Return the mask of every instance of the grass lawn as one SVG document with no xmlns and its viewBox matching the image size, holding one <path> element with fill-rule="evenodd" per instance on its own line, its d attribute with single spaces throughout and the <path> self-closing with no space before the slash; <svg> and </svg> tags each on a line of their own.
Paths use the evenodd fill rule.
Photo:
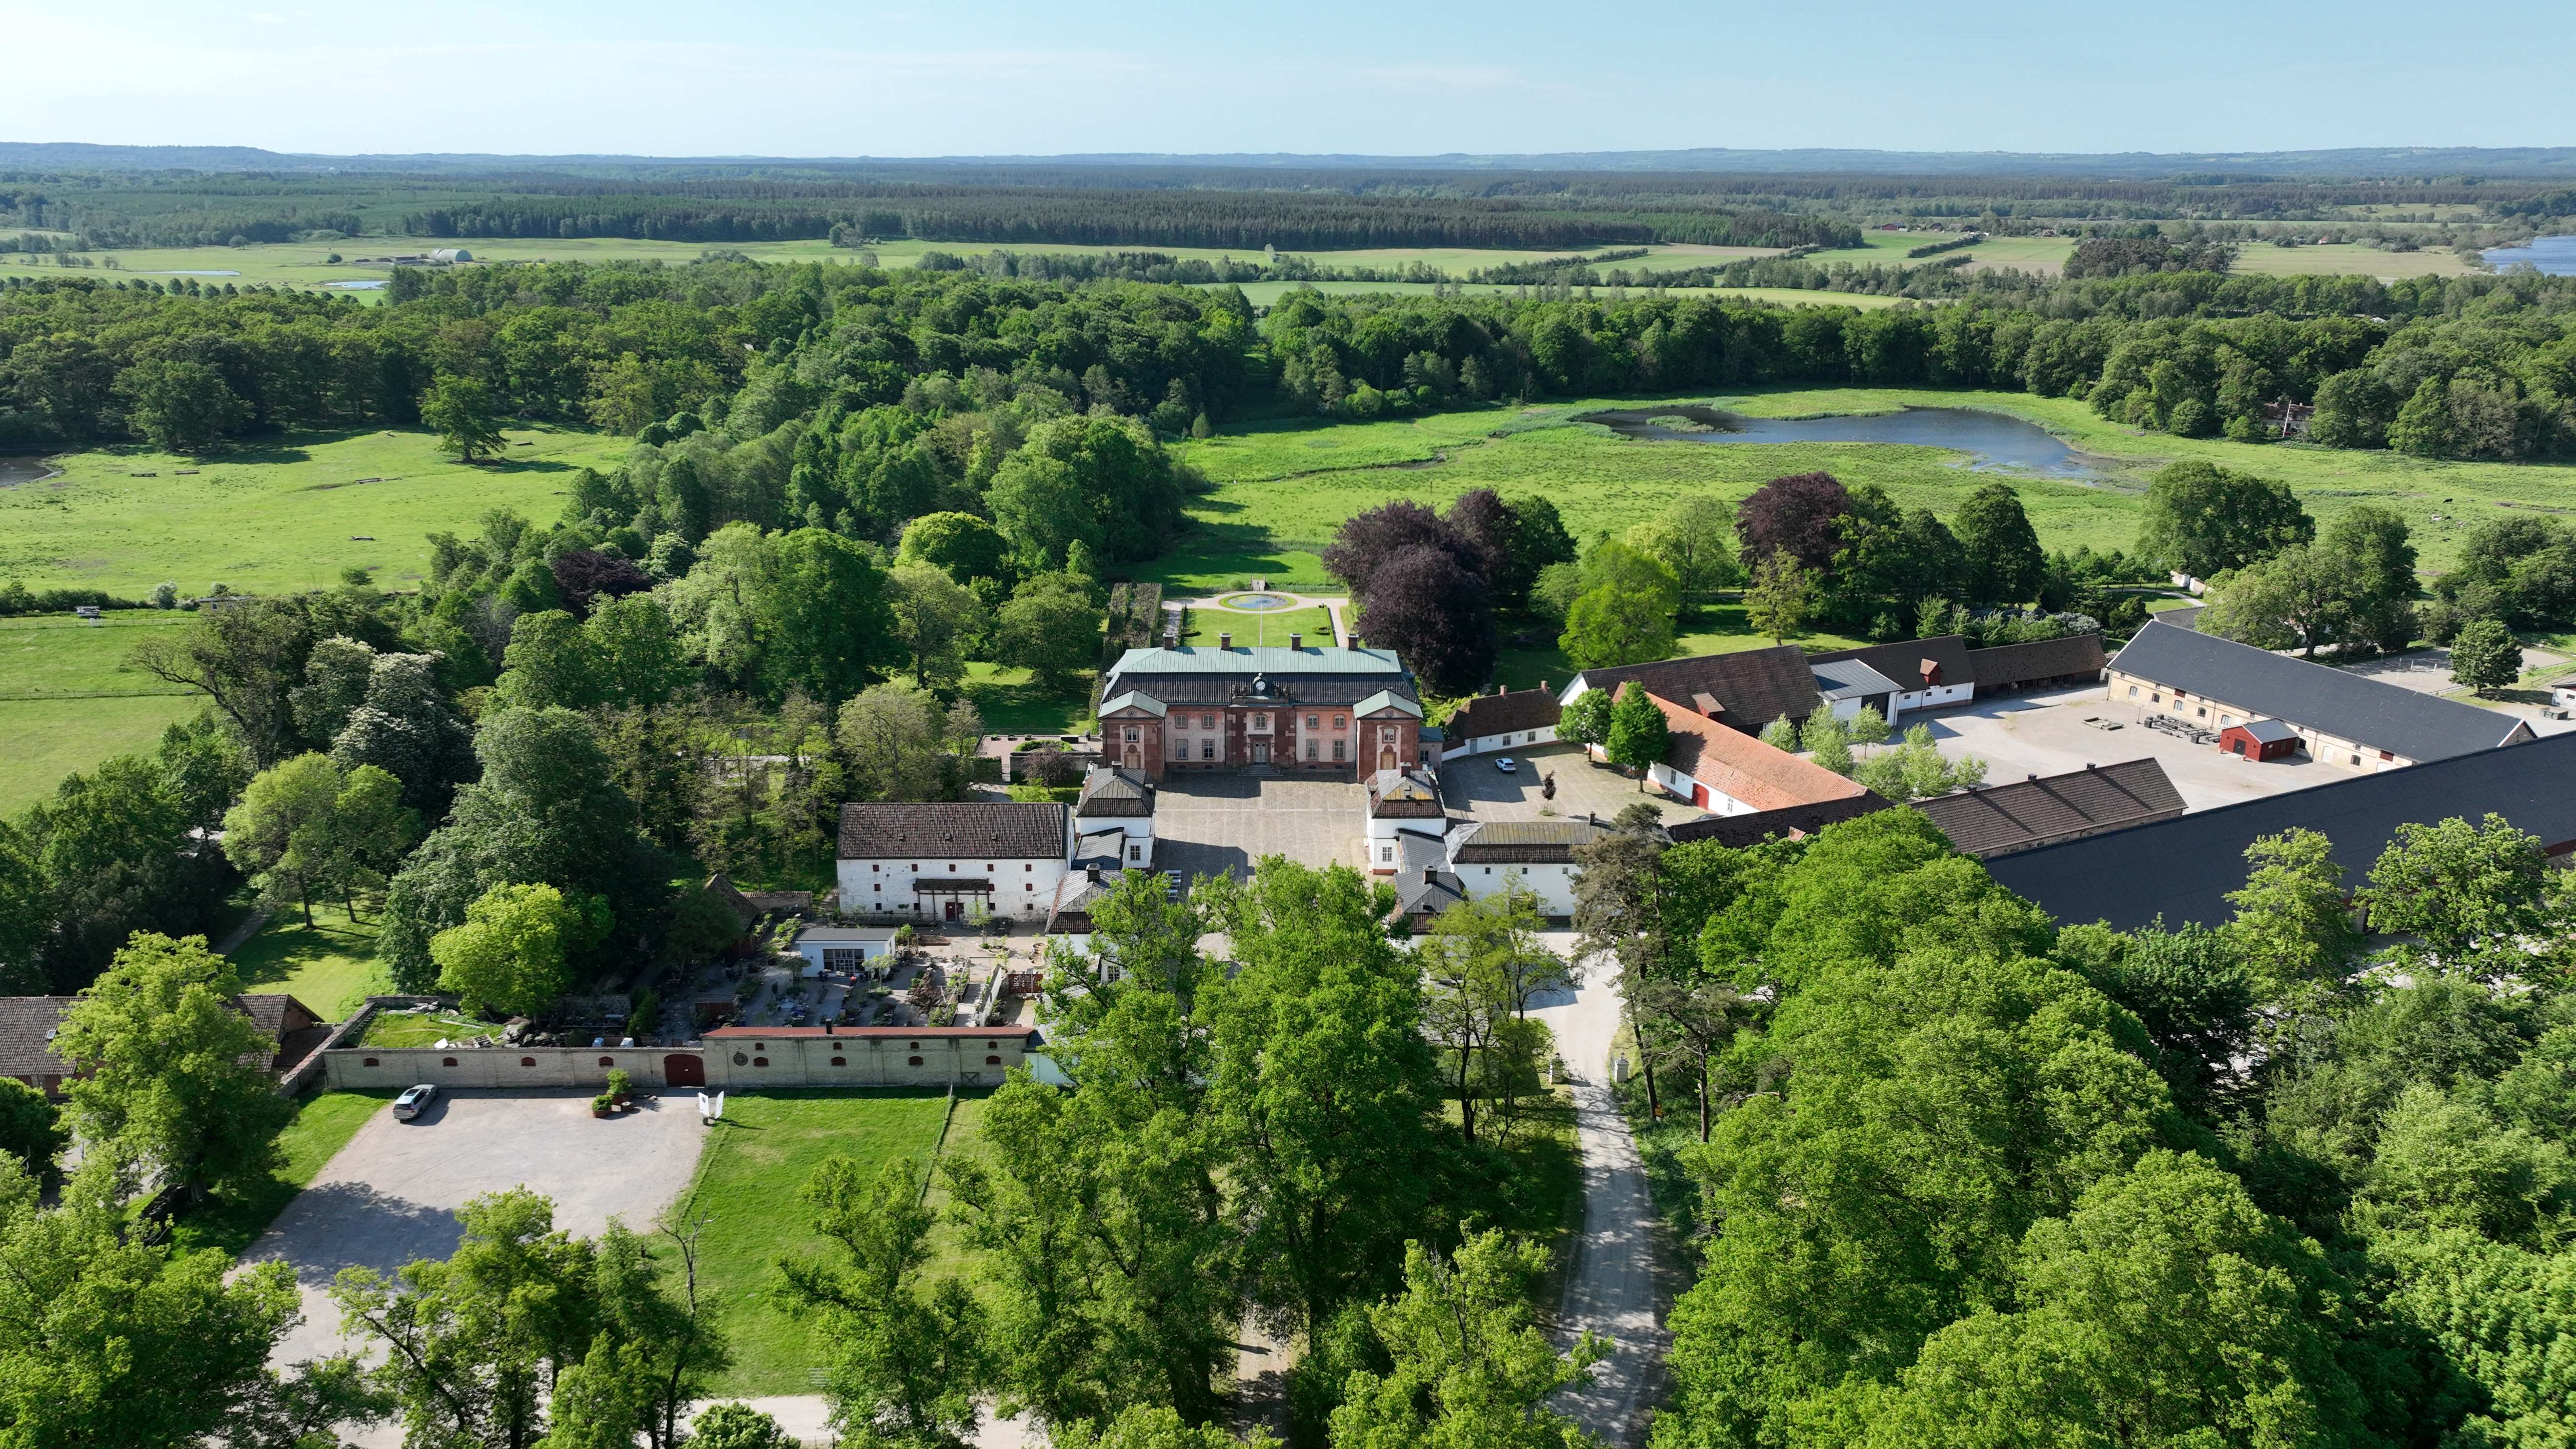
<svg viewBox="0 0 2576 1449">
<path fill-rule="evenodd" d="M 196 714 L 202 698 L 121 667 L 128 651 L 156 631 L 183 625 L 193 616 L 177 612 L 115 611 L 96 624 L 60 616 L 0 618 L 0 736 L 12 744 L 0 766 L 0 816 L 52 795 L 65 774 L 91 768 L 111 755 L 151 751 L 167 725 Z"/>
<path fill-rule="evenodd" d="M 254 1187 L 214 1199 L 180 1223 L 175 1240 L 182 1249 L 214 1248 L 237 1255 L 259 1237 L 292 1197 L 314 1179 L 325 1165 L 395 1093 L 388 1091 L 327 1091 L 299 1100 L 295 1116 L 277 1138 L 284 1162 Z"/>
<path fill-rule="evenodd" d="M 306 927 L 298 911 L 278 911 L 267 926 L 230 957 L 251 989 L 285 991 L 330 1020 L 344 1020 L 368 994 L 391 989 L 380 975 L 375 956 L 379 923 L 372 919 L 352 921 L 341 909 L 316 904 L 314 926 Z"/>
<path fill-rule="evenodd" d="M 1092 675 L 1082 674 L 1070 690 L 1059 692 L 1041 688 L 1027 669 L 970 661 L 961 690 L 977 706 L 988 732 L 1004 734 L 1077 734 L 1090 732 L 1095 722 L 1090 715 Z"/>
<path fill-rule="evenodd" d="M 2095 481 L 2042 478 L 1970 470 L 1963 454 L 1942 448 L 1856 443 L 1712 444 L 1624 439 L 1570 418 L 1610 400 L 1589 400 L 1514 411 L 1492 408 L 1410 420 L 1344 424 L 1295 419 L 1242 428 L 1181 449 L 1217 486 L 1190 504 L 1196 528 L 1175 551 L 1140 573 L 1176 590 L 1215 590 L 1260 573 L 1290 588 L 1326 580 L 1317 553 L 1344 518 L 1396 497 L 1440 505 L 1477 486 L 1550 497 L 1577 539 L 1626 527 L 1693 493 L 1739 500 L 1773 476 L 1821 469 L 1852 483 L 1876 483 L 1903 505 L 1952 515 L 1969 492 L 2000 476 L 2012 481 L 2045 547 L 2131 548 L 2148 474 L 2168 462 L 2193 457 L 2287 481 L 2322 523 L 2360 500 L 2381 504 L 2408 518 L 2427 575 L 2449 566 L 2468 531 L 2500 507 L 2576 507 L 2576 465 L 2434 462 L 2388 453 L 2178 438 L 2106 422 L 2075 401 L 1996 391 L 1844 388 L 1771 390 L 1715 398 L 1724 407 L 1760 416 L 1809 416 L 1890 411 L 1906 405 L 1980 408 L 2024 419 L 2064 438 L 2104 475 Z"/>
<path fill-rule="evenodd" d="M 614 468 L 627 443 L 583 432 L 530 427 L 509 429 L 505 463 L 473 468 L 443 457 L 432 434 L 419 431 L 312 434 L 281 443 L 259 443 L 198 460 L 123 448 L 68 454 L 57 460 L 66 471 L 44 482 L 0 490 L 0 580 L 21 579 L 31 588 L 81 585 L 139 598 L 161 580 L 177 581 L 184 595 L 202 594 L 218 579 L 246 593 L 300 590 L 331 585 L 346 565 L 368 566 L 389 587 L 421 578 L 432 530 L 472 531 L 484 510 L 506 506 L 540 522 L 559 515 L 568 479 L 580 466 Z"/>
<path fill-rule="evenodd" d="M 710 1138 L 687 1209 L 689 1219 L 712 1218 L 704 1235 L 702 1264 L 708 1283 L 724 1300 L 720 1318 L 733 1346 L 737 1364 L 716 1390 L 723 1397 L 815 1392 L 807 1371 L 813 1360 L 804 1324 L 766 1296 L 778 1279 L 773 1265 L 778 1256 L 821 1251 L 825 1241 L 812 1231 L 799 1192 L 816 1167 L 833 1155 L 849 1156 L 871 1175 L 886 1161 L 909 1156 L 925 1172 L 937 1150 L 948 1105 L 943 1093 L 889 1090 L 733 1094 L 727 1098 L 725 1124 Z"/>
<path fill-rule="evenodd" d="M 500 1026 L 457 1013 L 437 1011 L 403 1012 L 380 1012 L 370 1020 L 358 1045 L 369 1047 L 394 1048 L 431 1046 L 442 1040 L 452 1041 L 495 1037 L 500 1033 Z"/>
<path fill-rule="evenodd" d="M 1220 633 L 1230 633 L 1237 645 L 1287 645 L 1291 634 L 1301 634 L 1309 644 L 1328 644 L 1333 639 L 1329 609 L 1319 606 L 1257 612 L 1203 606 L 1189 610 L 1189 627 L 1181 637 L 1184 643 L 1215 644 Z"/>
</svg>

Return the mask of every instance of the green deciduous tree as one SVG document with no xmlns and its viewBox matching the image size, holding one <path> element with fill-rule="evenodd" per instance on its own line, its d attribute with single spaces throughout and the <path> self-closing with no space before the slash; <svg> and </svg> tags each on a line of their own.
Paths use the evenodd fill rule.
<svg viewBox="0 0 2576 1449">
<path fill-rule="evenodd" d="M 847 762 L 847 783 L 852 799 L 897 801 L 937 799 L 943 787 L 942 717 L 935 700 L 925 691 L 906 682 L 875 685 L 841 706 L 834 737 Z"/>
<path fill-rule="evenodd" d="M 963 676 L 965 650 L 985 633 L 988 627 L 981 600 L 939 567 L 924 563 L 899 563 L 888 574 L 888 598 L 897 637 L 909 654 L 915 683 L 924 688 L 953 685 Z"/>
<path fill-rule="evenodd" d="M 216 448 L 224 439 L 241 431 L 251 420 L 252 410 L 217 369 L 202 362 L 172 358 L 137 363 L 116 376 L 115 391 L 135 427 L 155 448 L 170 452 L 201 455 Z"/>
<path fill-rule="evenodd" d="M 1597 1442 L 1547 1402 L 1555 1393 L 1589 1381 L 1589 1369 L 1606 1351 L 1589 1332 L 1561 1354 L 1541 1327 L 1530 1300 L 1532 1284 L 1546 1269 L 1546 1249 L 1488 1232 L 1469 1234 L 1450 1260 L 1416 1242 L 1406 1244 L 1404 1293 L 1368 1313 L 1393 1365 L 1384 1373 L 1354 1373 L 1345 1402 L 1332 1415 L 1332 1443 L 1371 1449 L 1396 1449 L 1400 1446 L 1492 1446 L 1496 1449 L 1578 1449 Z"/>
<path fill-rule="evenodd" d="M 2315 537 L 2315 526 L 2286 484 L 2233 471 L 2193 459 L 2168 466 L 2151 478 L 2137 551 L 2161 566 L 2203 579 L 2246 566 Z"/>
<path fill-rule="evenodd" d="M 1970 596 L 1977 601 L 2019 603 L 2037 599 L 2047 562 L 2015 490 L 1999 480 L 1979 486 L 1961 505 L 1950 525 L 1965 553 Z"/>
<path fill-rule="evenodd" d="M 1753 629 L 1781 643 L 1804 632 L 1814 593 L 1813 576 L 1790 554 L 1782 550 L 1769 555 L 1753 566 L 1751 583 L 1744 595 L 1746 621 Z"/>
<path fill-rule="evenodd" d="M 2484 695 L 2516 682 L 2523 670 L 2524 660 L 2520 644 L 2502 622 L 2491 618 L 2473 619 L 2461 626 L 2451 646 L 2451 679 Z"/>
<path fill-rule="evenodd" d="M 1047 689 L 1065 689 L 1074 674 L 1097 663 L 1103 616 L 1087 585 L 1066 573 L 1040 573 L 1025 580 L 996 615 L 996 661 L 1032 670 Z"/>
<path fill-rule="evenodd" d="M 2482 952 L 2501 950 L 2552 925 L 2547 865 L 2538 839 L 2492 812 L 2476 825 L 2456 816 L 2434 824 L 2403 823 L 2370 871 L 2368 886 L 2358 895 L 2374 931 L 2416 936 L 2436 959 L 2454 969 Z M 2497 964 L 2510 967 L 2509 956 Z"/>
<path fill-rule="evenodd" d="M 482 380 L 468 376 L 440 375 L 420 402 L 421 421 L 438 433 L 442 446 L 462 461 L 473 463 L 498 450 L 503 442 L 499 402 Z"/>
<path fill-rule="evenodd" d="M 1705 494 L 1684 497 L 1651 521 L 1631 528 L 1626 541 L 1669 568 L 1684 599 L 1702 599 L 1742 581 L 1743 573 L 1734 553 L 1735 518 L 1733 508 L 1721 499 Z"/>
<path fill-rule="evenodd" d="M 469 906 L 465 923 L 434 936 L 430 950 L 440 969 L 439 987 L 458 995 L 466 1010 L 533 1016 L 551 1005 L 576 984 L 571 959 L 597 942 L 608 926 L 607 906 L 595 898 L 569 899 L 553 885 L 533 884 L 496 886 Z"/>
<path fill-rule="evenodd" d="M 1613 703 L 1604 754 L 1612 764 L 1639 773 L 1641 793 L 1646 775 L 1652 766 L 1661 762 L 1670 746 L 1670 728 L 1661 707 L 1642 685 L 1631 683 L 1622 688 Z"/>
<path fill-rule="evenodd" d="M 203 938 L 137 934 L 66 1014 L 52 1048 L 70 1069 L 68 1116 L 83 1139 L 116 1156 L 131 1174 L 152 1174 L 198 1193 L 227 1188 L 262 1174 L 276 1160 L 275 1135 L 293 1113 L 267 1068 L 278 1046 L 232 1004 L 243 988 L 230 963 L 207 950 Z"/>
<path fill-rule="evenodd" d="M 976 1393 L 981 1384 L 980 1309 L 961 1281 L 946 1277 L 934 1287 L 924 1279 L 932 1214 L 919 1203 L 919 1166 L 906 1157 L 887 1161 L 871 1180 L 847 1157 L 834 1157 L 819 1166 L 800 1194 L 818 1231 L 835 1245 L 829 1257 L 780 1258 L 788 1299 L 815 1320 L 817 1342 L 830 1356 L 825 1383 L 842 1443 L 864 1449 L 963 1449 L 977 1418 Z"/>
<path fill-rule="evenodd" d="M 1577 668 L 1595 668 L 1658 660 L 1671 655 L 1675 642 L 1673 614 L 1659 593 L 1604 584 L 1582 594 L 1571 603 L 1559 644 Z"/>
<path fill-rule="evenodd" d="M 887 601 L 884 573 L 866 551 L 849 539 L 817 529 L 799 529 L 780 538 L 776 545 L 776 570 L 764 611 L 772 628 L 763 672 L 777 692 L 793 686 L 820 700 L 834 702 L 854 696 L 901 654 Z"/>
<path fill-rule="evenodd" d="M 1595 747 L 1607 743 L 1611 719 L 1613 692 L 1609 688 L 1593 687 L 1585 690 L 1564 707 L 1557 728 L 1556 740 L 1581 747 Z"/>
<path fill-rule="evenodd" d="M 1873 754 L 1853 767 L 1852 775 L 1863 785 L 1886 798 L 1902 802 L 1942 795 L 1983 782 L 1987 764 L 1977 757 L 1948 758 L 1934 741 L 1928 723 L 1909 727 L 1899 745 Z"/>
<path fill-rule="evenodd" d="M 2245 849 L 2250 870 L 2245 887 L 2226 896 L 2236 913 L 2224 928 L 2232 946 L 2259 976 L 2265 996 L 2277 998 L 2301 983 L 2330 984 L 2339 981 L 2362 942 L 2347 896 L 2342 869 L 2333 859 L 2331 841 L 2321 832 L 2297 827 L 2280 835 L 2259 837 Z"/>
</svg>

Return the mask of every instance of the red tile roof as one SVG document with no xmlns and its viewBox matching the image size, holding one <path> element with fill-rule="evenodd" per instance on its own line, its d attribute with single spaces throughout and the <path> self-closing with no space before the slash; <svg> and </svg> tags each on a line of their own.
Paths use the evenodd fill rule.
<svg viewBox="0 0 2576 1449">
<path fill-rule="evenodd" d="M 1858 783 L 1708 719 L 1659 696 L 1649 694 L 1664 714 L 1672 738 L 1664 762 L 1671 768 L 1760 812 L 1847 798 L 1866 793 Z"/>
</svg>

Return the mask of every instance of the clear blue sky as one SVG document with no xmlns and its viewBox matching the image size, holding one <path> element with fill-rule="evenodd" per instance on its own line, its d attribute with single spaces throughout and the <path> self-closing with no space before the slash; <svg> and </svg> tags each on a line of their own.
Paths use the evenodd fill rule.
<svg viewBox="0 0 2576 1449">
<path fill-rule="evenodd" d="M 960 0 L 887 9 L 804 0 L 589 3 L 425 0 L 304 9 L 150 0 L 104 6 L 0 4 L 14 54 L 0 140 L 245 145 L 309 152 L 440 151 L 901 156 L 1099 151 L 1415 153 L 1806 146 L 2015 151 L 2238 150 L 2373 145 L 2576 145 L 2576 3 L 2502 0 L 2460 8 L 2385 0 L 2180 0 L 2122 7 L 2069 0 L 1809 0 L 1805 3 L 1393 3 L 1098 0 L 1044 4 Z"/>
</svg>

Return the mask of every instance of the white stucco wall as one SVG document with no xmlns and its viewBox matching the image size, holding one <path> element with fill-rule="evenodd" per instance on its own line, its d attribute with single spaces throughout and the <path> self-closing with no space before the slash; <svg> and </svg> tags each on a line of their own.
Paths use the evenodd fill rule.
<svg viewBox="0 0 2576 1449">
<path fill-rule="evenodd" d="M 1480 899 L 1503 891 L 1513 881 L 1536 897 L 1542 914 L 1559 917 L 1572 916 L 1574 905 L 1573 883 L 1576 867 L 1570 864 L 1469 865 L 1451 866 L 1470 897 Z"/>
<path fill-rule="evenodd" d="M 921 879 L 987 879 L 994 885 L 990 903 L 994 912 L 1019 917 L 1043 917 L 1054 899 L 1055 888 L 1068 870 L 1067 859 L 978 859 L 843 859 L 837 863 L 843 911 L 856 913 L 875 912 L 906 914 L 916 905 L 914 882 Z"/>
</svg>

